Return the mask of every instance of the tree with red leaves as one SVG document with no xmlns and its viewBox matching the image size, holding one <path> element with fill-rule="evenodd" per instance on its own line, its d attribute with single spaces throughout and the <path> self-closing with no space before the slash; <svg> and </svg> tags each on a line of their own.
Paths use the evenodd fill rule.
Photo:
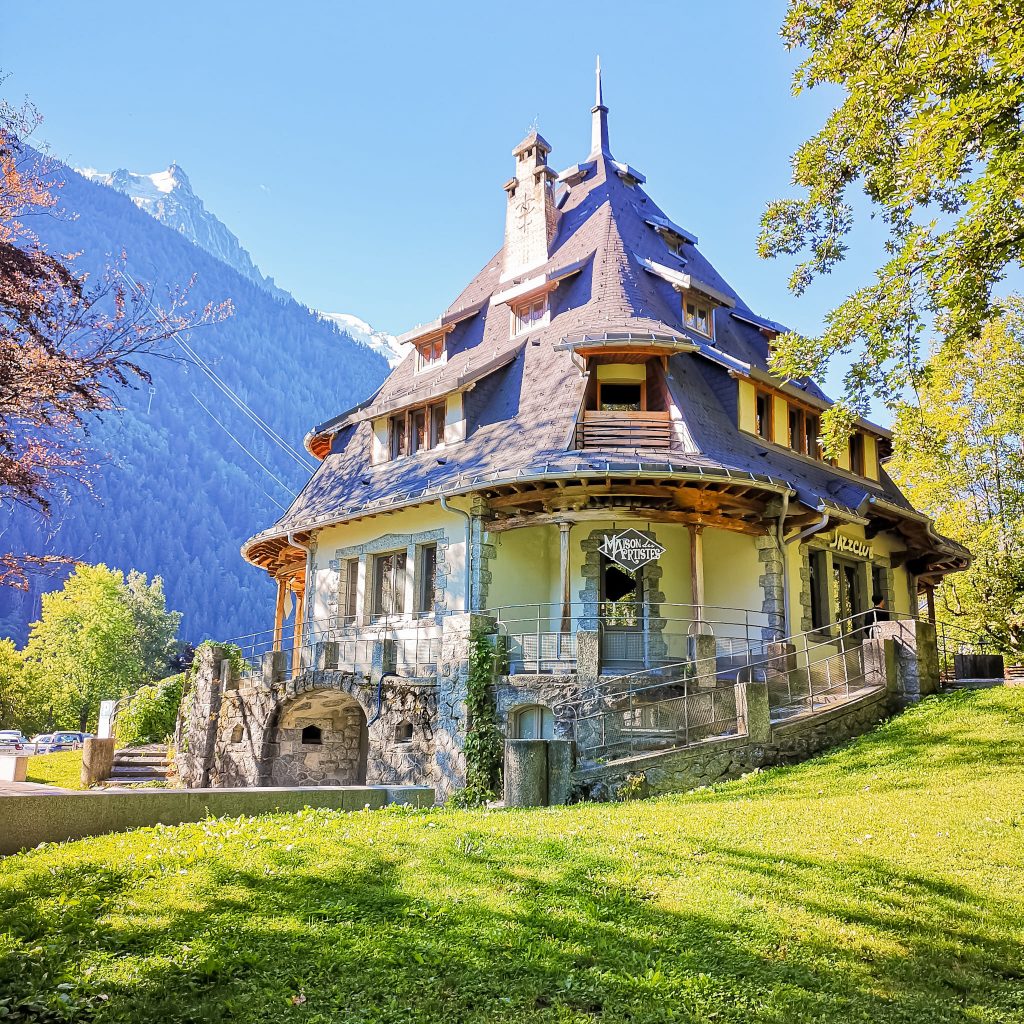
<svg viewBox="0 0 1024 1024">
<path fill-rule="evenodd" d="M 174 336 L 201 325 L 218 322 L 231 314 L 230 301 L 192 311 L 186 302 L 190 284 L 172 292 L 165 307 L 158 306 L 147 288 L 131 279 L 124 270 L 125 255 L 95 283 L 74 271 L 74 255 L 48 253 L 26 222 L 34 215 L 62 216 L 53 162 L 27 144 L 42 119 L 30 103 L 18 108 L 0 101 L 0 509 L 21 505 L 48 516 L 54 493 L 76 484 L 88 487 L 92 464 L 83 440 L 90 416 L 117 409 L 117 389 L 151 379 L 140 360 L 149 355 L 160 355 Z M 0 584 L 26 589 L 30 568 L 69 561 L 60 557 L 40 558 L 0 552 Z"/>
</svg>

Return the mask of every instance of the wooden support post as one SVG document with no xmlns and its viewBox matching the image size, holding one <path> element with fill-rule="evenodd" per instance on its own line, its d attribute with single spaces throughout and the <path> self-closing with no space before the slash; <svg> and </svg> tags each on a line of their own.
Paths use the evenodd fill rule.
<svg viewBox="0 0 1024 1024">
<path fill-rule="evenodd" d="M 691 603 L 694 608 L 694 622 L 703 620 L 704 595 L 703 543 L 702 539 L 703 527 L 698 525 L 689 525 L 690 544 L 691 594 Z"/>
<path fill-rule="evenodd" d="M 934 625 L 936 621 L 935 600 L 935 588 L 933 584 L 927 584 L 925 588 L 927 605 L 928 620 Z"/>
<path fill-rule="evenodd" d="M 570 632 L 572 627 L 570 565 L 570 533 L 572 524 L 568 522 L 559 522 L 561 598 L 561 632 L 566 633 Z"/>
<path fill-rule="evenodd" d="M 280 651 L 282 648 L 283 636 L 283 625 L 285 614 L 285 607 L 287 591 L 286 581 L 279 578 L 277 581 L 277 596 L 275 614 L 273 645 L 273 651 Z"/>
</svg>

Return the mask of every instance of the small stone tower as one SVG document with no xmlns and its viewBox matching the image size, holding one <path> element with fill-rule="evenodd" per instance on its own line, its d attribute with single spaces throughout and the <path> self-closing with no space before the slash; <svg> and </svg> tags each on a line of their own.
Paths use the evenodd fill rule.
<svg viewBox="0 0 1024 1024">
<path fill-rule="evenodd" d="M 508 195 L 502 280 L 508 280 L 548 261 L 557 227 L 558 214 L 554 198 L 554 180 L 558 175 L 546 162 L 552 147 L 536 131 L 532 131 L 513 151 L 516 162 L 516 174 L 503 186 Z"/>
</svg>

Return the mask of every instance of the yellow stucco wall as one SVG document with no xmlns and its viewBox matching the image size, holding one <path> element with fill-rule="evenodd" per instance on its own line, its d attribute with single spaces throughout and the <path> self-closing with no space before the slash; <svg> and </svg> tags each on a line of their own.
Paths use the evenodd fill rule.
<svg viewBox="0 0 1024 1024">
<path fill-rule="evenodd" d="M 350 523 L 328 526 L 316 532 L 313 539 L 313 554 L 311 558 L 313 607 L 311 611 L 314 618 L 319 619 L 327 616 L 326 600 L 336 583 L 336 571 L 329 566 L 339 550 L 373 543 L 376 553 L 388 550 L 404 550 L 414 535 L 442 529 L 447 544 L 446 561 L 448 580 L 448 609 L 464 608 L 465 598 L 465 520 L 454 513 L 447 513 L 436 503 L 384 514 Z M 377 548 L 377 542 L 395 535 L 394 542 Z M 360 600 L 366 600 L 361 591 Z"/>
<path fill-rule="evenodd" d="M 759 582 L 762 571 L 754 536 L 724 530 L 706 529 L 703 533 L 705 598 L 706 605 L 727 608 L 760 610 L 763 597 Z"/>
</svg>

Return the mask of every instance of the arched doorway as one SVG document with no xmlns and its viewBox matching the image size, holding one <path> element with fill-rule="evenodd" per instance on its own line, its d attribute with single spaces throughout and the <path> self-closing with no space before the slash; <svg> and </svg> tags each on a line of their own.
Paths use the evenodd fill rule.
<svg viewBox="0 0 1024 1024">
<path fill-rule="evenodd" d="M 270 762 L 267 779 L 270 786 L 364 785 L 366 781 L 368 738 L 366 715 L 353 697 L 336 690 L 310 691 L 292 699 L 282 706 L 269 738 L 268 754 Z"/>
<path fill-rule="evenodd" d="M 554 717 L 551 709 L 543 705 L 526 705 L 514 709 L 511 714 L 510 731 L 510 738 L 521 739 L 551 739 L 554 735 Z"/>
</svg>

